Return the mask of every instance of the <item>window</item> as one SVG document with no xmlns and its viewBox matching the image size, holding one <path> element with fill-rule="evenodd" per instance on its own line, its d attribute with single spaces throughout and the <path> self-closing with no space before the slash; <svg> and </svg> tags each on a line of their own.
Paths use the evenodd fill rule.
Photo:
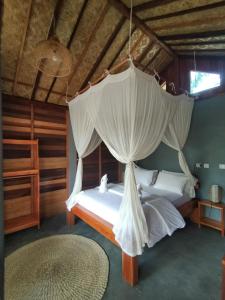
<svg viewBox="0 0 225 300">
<path fill-rule="evenodd" d="M 212 88 L 219 87 L 221 83 L 221 81 L 220 74 L 210 73 L 195 71 L 191 71 L 190 74 L 190 93 L 193 94 L 199 93 L 199 92 L 211 89 Z"/>
</svg>

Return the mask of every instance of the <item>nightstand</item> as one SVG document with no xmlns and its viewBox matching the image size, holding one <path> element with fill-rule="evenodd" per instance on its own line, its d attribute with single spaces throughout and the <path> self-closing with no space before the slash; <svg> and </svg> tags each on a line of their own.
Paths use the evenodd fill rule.
<svg viewBox="0 0 225 300">
<path fill-rule="evenodd" d="M 224 224 L 225 226 L 225 220 L 224 222 L 225 214 L 225 205 L 220 203 L 214 203 L 210 201 L 206 200 L 199 200 L 198 203 L 198 224 L 200 229 L 201 225 L 207 226 L 215 229 L 221 231 L 221 236 L 224 237 L 225 231 Z M 207 207 L 215 209 L 220 210 L 220 220 L 218 221 L 212 219 L 204 216 L 204 208 Z"/>
</svg>

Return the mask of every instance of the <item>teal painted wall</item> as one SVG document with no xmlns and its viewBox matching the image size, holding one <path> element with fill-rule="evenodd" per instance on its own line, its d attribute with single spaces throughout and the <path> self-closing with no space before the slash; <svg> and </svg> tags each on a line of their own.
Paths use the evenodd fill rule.
<svg viewBox="0 0 225 300">
<path fill-rule="evenodd" d="M 188 163 L 193 174 L 196 174 L 200 181 L 201 186 L 197 196 L 205 199 L 209 199 L 209 195 L 208 190 L 212 184 L 219 184 L 224 190 L 223 197 L 223 201 L 225 204 L 225 170 L 219 169 L 219 163 L 225 163 L 225 96 L 221 95 L 195 102 L 192 118 L 191 126 L 187 142 L 184 148 L 184 152 Z M 140 166 L 150 169 L 163 169 L 173 171 L 181 171 L 178 163 L 177 152 L 162 143 L 157 150 L 150 156 L 139 162 Z M 209 163 L 209 169 L 200 168 L 200 169 L 194 167 L 197 162 L 204 163 Z M 218 216 L 214 211 L 213 216 Z"/>
</svg>

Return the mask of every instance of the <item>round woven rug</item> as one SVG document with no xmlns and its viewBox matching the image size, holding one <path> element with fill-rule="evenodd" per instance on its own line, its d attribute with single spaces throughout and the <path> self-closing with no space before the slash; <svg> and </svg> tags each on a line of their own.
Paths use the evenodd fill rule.
<svg viewBox="0 0 225 300">
<path fill-rule="evenodd" d="M 81 236 L 73 235 L 58 235 L 41 239 L 25 246 L 17 250 L 6 258 L 5 291 L 5 300 L 41 300 L 45 299 L 64 300 L 79 300 L 89 299 L 93 300 L 101 299 L 107 286 L 109 269 L 109 264 L 108 259 L 104 251 L 95 241 Z"/>
</svg>

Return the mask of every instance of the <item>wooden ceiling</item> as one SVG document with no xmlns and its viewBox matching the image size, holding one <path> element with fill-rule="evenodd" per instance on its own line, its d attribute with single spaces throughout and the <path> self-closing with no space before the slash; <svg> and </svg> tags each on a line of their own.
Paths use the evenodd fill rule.
<svg viewBox="0 0 225 300">
<path fill-rule="evenodd" d="M 28 99 L 64 105 L 68 82 L 68 96 L 72 97 L 79 90 L 85 87 L 89 82 L 94 80 L 103 73 L 105 69 L 109 69 L 126 57 L 128 52 L 129 20 L 129 10 L 130 0 L 28 0 L 24 1 L 18 0 L 5 0 L 2 17 L 1 36 L 1 59 L 2 65 L 1 76 L 3 92 L 11 95 L 20 96 Z M 155 70 L 160 73 L 177 55 L 193 55 L 194 49 L 198 55 L 224 55 L 225 49 L 225 0 L 134 0 L 131 50 L 132 54 L 139 64 L 140 68 L 149 74 Z M 34 68 L 34 59 L 33 50 L 39 41 L 46 39 L 52 35 L 54 29 L 63 44 L 71 50 L 74 61 L 73 71 L 69 78 L 59 79 L 45 76 Z"/>
</svg>

